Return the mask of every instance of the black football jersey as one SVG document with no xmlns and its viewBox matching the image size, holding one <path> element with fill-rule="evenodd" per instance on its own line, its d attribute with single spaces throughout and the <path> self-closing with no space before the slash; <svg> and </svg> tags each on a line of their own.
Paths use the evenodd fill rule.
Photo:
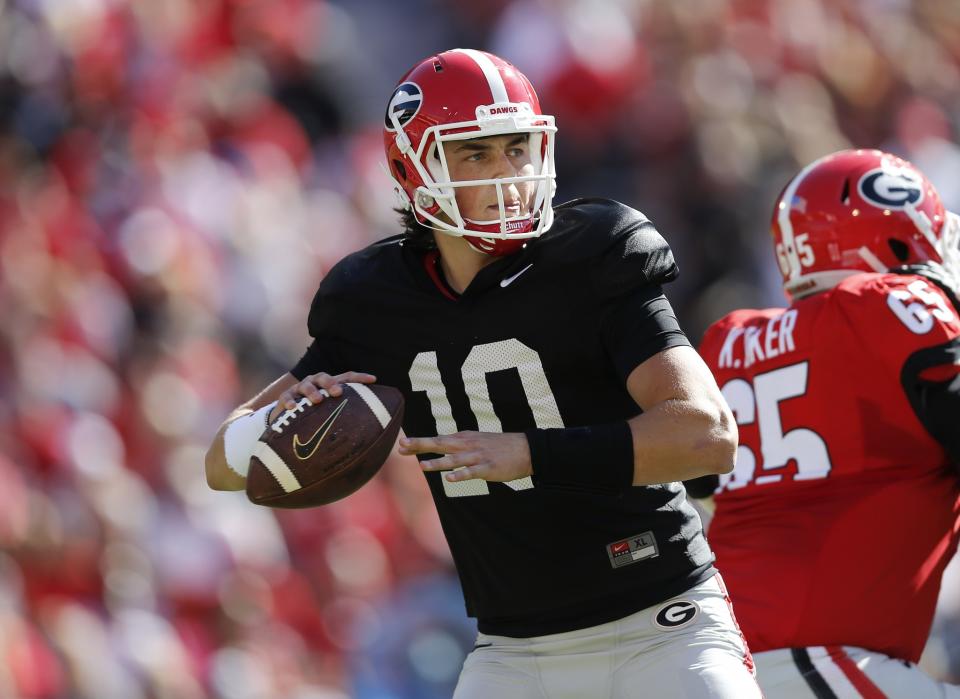
<svg viewBox="0 0 960 699">
<path fill-rule="evenodd" d="M 342 259 L 322 281 L 311 308 L 308 326 L 314 341 L 291 373 L 298 378 L 322 371 L 333 374 L 351 370 L 373 373 L 380 383 L 399 387 L 405 398 L 404 433 L 415 438 L 466 430 L 506 432 L 607 423 L 629 418 L 641 412 L 625 388 L 626 378 L 637 365 L 663 349 L 688 343 L 662 296 L 661 285 L 674 279 L 678 271 L 669 247 L 643 214 L 613 201 L 589 199 L 558 206 L 552 229 L 517 253 L 486 265 L 459 297 L 439 285 L 432 256 L 394 236 Z M 678 483 L 622 489 L 535 487 L 530 477 L 503 484 L 476 480 L 450 484 L 437 473 L 425 473 L 462 583 L 467 609 L 485 633 L 523 637 L 568 631 L 614 620 L 680 593 L 712 575 L 713 556 L 703 536 L 701 523 Z M 606 463 L 583 463 L 584 470 L 601 470 Z"/>
</svg>

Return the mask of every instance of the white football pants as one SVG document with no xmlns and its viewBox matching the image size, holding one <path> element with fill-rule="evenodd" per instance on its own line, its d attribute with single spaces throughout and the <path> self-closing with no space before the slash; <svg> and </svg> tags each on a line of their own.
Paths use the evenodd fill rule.
<svg viewBox="0 0 960 699">
<path fill-rule="evenodd" d="M 760 685 L 768 699 L 960 699 L 960 687 L 939 682 L 929 677 L 917 665 L 879 653 L 848 646 L 820 646 L 760 652 L 754 655 Z"/>
<path fill-rule="evenodd" d="M 616 621 L 575 631 L 530 638 L 515 638 L 478 634 L 476 647 L 466 658 L 453 699 L 761 699 L 749 652 L 736 623 L 721 580 L 718 575 L 679 596 Z"/>
</svg>

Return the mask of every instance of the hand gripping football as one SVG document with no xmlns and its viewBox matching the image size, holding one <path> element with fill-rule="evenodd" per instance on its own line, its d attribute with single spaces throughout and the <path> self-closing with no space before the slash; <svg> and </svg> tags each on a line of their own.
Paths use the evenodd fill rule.
<svg viewBox="0 0 960 699">
<path fill-rule="evenodd" d="M 346 383 L 341 397 L 326 397 L 318 405 L 303 397 L 293 409 L 283 412 L 264 432 L 252 453 L 246 486 L 247 497 L 254 503 L 271 507 L 296 508 L 323 505 L 343 498 L 357 490 L 375 475 L 387 458 L 395 442 L 402 422 L 404 403 L 401 391 L 388 386 Z"/>
</svg>

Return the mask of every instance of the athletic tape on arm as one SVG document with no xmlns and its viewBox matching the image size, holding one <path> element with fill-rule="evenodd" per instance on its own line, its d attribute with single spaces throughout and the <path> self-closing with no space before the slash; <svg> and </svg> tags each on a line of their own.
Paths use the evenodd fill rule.
<svg viewBox="0 0 960 699">
<path fill-rule="evenodd" d="M 249 469 L 249 461 L 259 438 L 267 426 L 267 418 L 276 404 L 276 400 L 256 411 L 240 417 L 230 423 L 224 434 L 224 447 L 227 464 L 232 471 L 245 478 Z"/>
</svg>

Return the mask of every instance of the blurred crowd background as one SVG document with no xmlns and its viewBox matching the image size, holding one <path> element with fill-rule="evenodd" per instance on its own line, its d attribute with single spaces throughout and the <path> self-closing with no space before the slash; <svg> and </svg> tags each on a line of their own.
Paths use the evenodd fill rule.
<svg viewBox="0 0 960 699">
<path fill-rule="evenodd" d="M 415 465 L 395 455 L 381 475 L 349 500 L 316 511 L 274 512 L 205 487 L 202 454 L 228 410 L 292 366 L 307 344 L 305 313 L 320 278 L 341 256 L 398 230 L 390 185 L 382 169 L 380 126 L 386 99 L 403 71 L 429 53 L 458 46 L 491 49 L 527 73 L 558 123 L 559 200 L 591 195 L 620 199 L 648 213 L 674 247 L 683 275 L 669 292 L 691 338 L 732 307 L 783 304 L 766 227 L 775 195 L 800 164 L 843 146 L 883 147 L 915 161 L 935 183 L 950 208 L 960 210 L 960 2 L 926 0 L 0 0 L 0 665 L 0 697 L 14 699 L 426 699 L 448 696 L 473 634 L 425 485 Z M 960 571 L 954 561 L 923 662 L 934 675 L 960 683 Z"/>
</svg>

